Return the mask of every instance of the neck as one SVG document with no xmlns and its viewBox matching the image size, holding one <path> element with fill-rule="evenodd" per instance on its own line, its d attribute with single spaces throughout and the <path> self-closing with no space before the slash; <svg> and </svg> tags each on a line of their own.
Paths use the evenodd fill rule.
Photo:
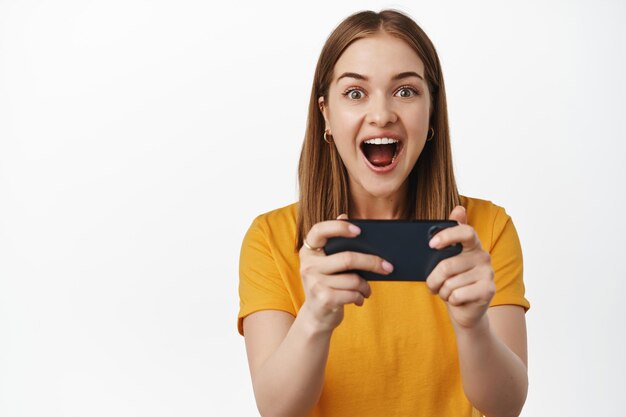
<svg viewBox="0 0 626 417">
<path fill-rule="evenodd" d="M 406 198 L 406 190 L 407 184 L 405 183 L 401 188 L 391 195 L 383 196 L 374 196 L 361 189 L 350 192 L 350 207 L 349 218 L 358 219 L 401 219 L 405 216 Z"/>
</svg>

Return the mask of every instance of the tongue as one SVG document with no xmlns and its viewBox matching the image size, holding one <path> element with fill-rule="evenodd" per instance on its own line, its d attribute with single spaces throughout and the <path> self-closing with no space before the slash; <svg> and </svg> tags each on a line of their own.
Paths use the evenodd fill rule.
<svg viewBox="0 0 626 417">
<path fill-rule="evenodd" d="M 369 162 L 376 166 L 386 166 L 392 163 L 393 158 L 395 150 L 395 145 L 372 145 L 366 144 L 364 147 L 364 152 Z"/>
</svg>

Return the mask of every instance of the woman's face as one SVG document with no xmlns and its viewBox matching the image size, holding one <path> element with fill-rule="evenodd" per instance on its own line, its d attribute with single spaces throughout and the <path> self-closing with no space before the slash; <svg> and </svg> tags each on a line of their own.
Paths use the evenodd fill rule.
<svg viewBox="0 0 626 417">
<path fill-rule="evenodd" d="M 331 133 L 336 147 L 348 171 L 352 193 L 378 198 L 392 198 L 405 191 L 403 187 L 424 146 L 429 129 L 430 97 L 424 74 L 424 65 L 412 48 L 402 40 L 383 32 L 373 36 L 357 40 L 346 49 L 335 65 L 326 103 L 320 96 L 319 103 L 325 118 L 326 127 Z"/>
</svg>

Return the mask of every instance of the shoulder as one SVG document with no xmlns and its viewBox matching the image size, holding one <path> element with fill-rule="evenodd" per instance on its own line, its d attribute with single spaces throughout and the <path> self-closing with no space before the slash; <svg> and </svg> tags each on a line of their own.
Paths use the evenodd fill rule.
<svg viewBox="0 0 626 417">
<path fill-rule="evenodd" d="M 254 219 L 248 231 L 247 236 L 244 242 L 251 239 L 256 240 L 262 239 L 267 244 L 271 246 L 288 247 L 295 247 L 296 227 L 297 209 L 298 203 L 294 203 L 289 205 L 266 212 L 259 215 Z"/>
<path fill-rule="evenodd" d="M 465 196 L 460 196 L 462 204 L 466 210 L 468 224 L 472 226 L 476 231 L 484 247 L 491 248 L 493 244 L 506 225 L 512 222 L 510 217 L 504 208 L 488 200 Z"/>
<path fill-rule="evenodd" d="M 288 312 L 295 317 L 296 309 L 290 294 L 293 280 L 300 279 L 298 274 L 293 272 L 298 270 L 297 265 L 299 258 L 295 248 L 295 223 L 297 206 L 292 204 L 259 215 L 253 220 L 243 240 L 241 250 L 239 262 L 239 283 L 240 309 L 238 317 L 238 330 L 243 336 L 243 318 L 253 313 L 262 310 L 276 310 Z"/>
<path fill-rule="evenodd" d="M 475 229 L 483 248 L 489 252 L 494 273 L 494 279 L 496 286 L 496 293 L 489 306 L 504 305 L 520 305 L 527 311 L 531 306 L 525 295 L 525 288 L 523 280 L 523 256 L 518 234 L 512 220 L 503 207 L 495 204 L 490 201 L 462 196 L 461 201 L 467 212 L 468 223 Z"/>
<path fill-rule="evenodd" d="M 291 223 L 296 224 L 296 216 L 298 203 L 293 203 L 286 206 L 282 207 L 260 214 L 254 219 L 253 223 L 263 227 L 284 226 Z"/>
<path fill-rule="evenodd" d="M 487 217 L 494 217 L 499 213 L 504 212 L 504 208 L 492 202 L 493 201 L 477 198 L 460 195 L 462 205 L 467 209 L 468 221 L 470 217 L 478 219 L 483 219 Z"/>
</svg>

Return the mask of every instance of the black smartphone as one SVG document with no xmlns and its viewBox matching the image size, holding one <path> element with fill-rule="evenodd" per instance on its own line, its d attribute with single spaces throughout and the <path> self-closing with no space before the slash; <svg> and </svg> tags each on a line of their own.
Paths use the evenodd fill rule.
<svg viewBox="0 0 626 417">
<path fill-rule="evenodd" d="M 395 267 L 390 275 L 382 275 L 368 271 L 355 271 L 366 280 L 379 281 L 424 281 L 440 261 L 458 254 L 463 250 L 461 244 L 456 244 L 440 249 L 433 249 L 429 247 L 429 240 L 440 231 L 446 228 L 458 225 L 457 221 L 443 220 L 352 220 L 345 220 L 356 225 L 361 229 L 361 233 L 353 238 L 335 237 L 328 240 L 324 248 L 325 253 L 329 255 L 345 251 L 351 251 L 376 255 L 390 262 Z"/>
</svg>

